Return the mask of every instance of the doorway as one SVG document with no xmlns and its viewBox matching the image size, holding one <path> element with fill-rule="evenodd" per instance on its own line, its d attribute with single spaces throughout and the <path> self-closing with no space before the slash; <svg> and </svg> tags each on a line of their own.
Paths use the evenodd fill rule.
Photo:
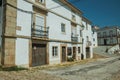
<svg viewBox="0 0 120 80">
<path fill-rule="evenodd" d="M 38 66 L 47 64 L 46 61 L 47 60 L 46 53 L 46 44 L 42 44 L 34 43 L 32 45 L 32 66 Z"/>
<path fill-rule="evenodd" d="M 61 47 L 62 57 L 62 62 L 66 62 L 67 60 L 66 51 L 66 47 L 64 46 Z"/>
<path fill-rule="evenodd" d="M 86 58 L 90 58 L 90 47 L 86 47 Z"/>
<path fill-rule="evenodd" d="M 107 45 L 107 39 L 104 39 L 104 45 Z"/>
</svg>

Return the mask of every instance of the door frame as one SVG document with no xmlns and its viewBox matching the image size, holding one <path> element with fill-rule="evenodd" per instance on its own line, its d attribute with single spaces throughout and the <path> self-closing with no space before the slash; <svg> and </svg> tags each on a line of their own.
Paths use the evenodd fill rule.
<svg viewBox="0 0 120 80">
<path fill-rule="evenodd" d="M 90 58 L 90 54 L 91 56 L 90 51 L 90 47 L 86 47 L 86 58 Z M 89 53 L 87 57 L 87 49 L 89 49 Z"/>
<path fill-rule="evenodd" d="M 67 44 L 60 44 L 60 62 L 63 63 L 62 60 L 62 47 L 65 47 L 66 49 L 66 62 L 67 60 Z"/>
<path fill-rule="evenodd" d="M 49 64 L 49 43 L 46 41 L 34 40 L 30 40 L 29 43 L 29 66 L 32 67 L 32 44 L 45 44 L 46 46 L 46 64 Z"/>
<path fill-rule="evenodd" d="M 72 52 L 74 56 L 74 51 L 73 53 L 75 47 L 75 59 L 74 57 L 72 58 L 76 60 L 77 56 L 77 48 L 78 47 L 74 46 L 72 48 Z"/>
</svg>

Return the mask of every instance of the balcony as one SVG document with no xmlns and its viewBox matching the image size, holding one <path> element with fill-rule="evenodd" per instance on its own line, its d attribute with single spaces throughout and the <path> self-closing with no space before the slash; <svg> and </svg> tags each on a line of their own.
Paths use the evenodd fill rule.
<svg viewBox="0 0 120 80">
<path fill-rule="evenodd" d="M 86 44 L 87 48 L 88 47 L 92 45 L 91 41 L 87 41 Z"/>
<path fill-rule="evenodd" d="M 78 42 L 78 37 L 71 37 L 71 41 L 74 42 Z"/>
<path fill-rule="evenodd" d="M 78 42 L 78 37 L 76 36 L 79 36 L 75 33 L 72 33 L 71 36 L 71 41 L 74 42 Z"/>
<path fill-rule="evenodd" d="M 49 31 L 49 27 L 40 27 L 39 25 L 39 29 L 32 28 L 32 37 L 44 38 L 48 38 Z"/>
</svg>

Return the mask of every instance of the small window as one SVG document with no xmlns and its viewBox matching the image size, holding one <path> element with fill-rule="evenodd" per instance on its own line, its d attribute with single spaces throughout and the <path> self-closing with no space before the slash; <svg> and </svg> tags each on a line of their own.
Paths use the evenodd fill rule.
<svg viewBox="0 0 120 80">
<path fill-rule="evenodd" d="M 52 49 L 52 55 L 53 57 L 58 56 L 58 47 L 57 46 L 53 46 Z"/>
<path fill-rule="evenodd" d="M 80 37 L 82 37 L 82 30 L 80 30 Z"/>
<path fill-rule="evenodd" d="M 78 49 L 78 53 L 82 52 L 81 51 L 79 46 Z"/>
<path fill-rule="evenodd" d="M 93 38 L 93 41 L 95 41 L 95 38 Z"/>
<path fill-rule="evenodd" d="M 75 15 L 72 15 L 72 20 L 76 21 L 76 19 Z"/>
<path fill-rule="evenodd" d="M 65 24 L 62 23 L 61 26 L 61 32 L 65 33 Z"/>
<path fill-rule="evenodd" d="M 39 0 L 39 2 L 44 3 L 44 0 Z"/>
<path fill-rule="evenodd" d="M 87 41 L 89 41 L 89 37 L 87 35 L 86 37 Z"/>
</svg>

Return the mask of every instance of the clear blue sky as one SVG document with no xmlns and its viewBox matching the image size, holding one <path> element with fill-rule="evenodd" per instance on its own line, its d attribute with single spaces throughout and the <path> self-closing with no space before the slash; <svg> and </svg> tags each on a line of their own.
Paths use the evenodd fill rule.
<svg viewBox="0 0 120 80">
<path fill-rule="evenodd" d="M 91 22 L 92 20 L 93 25 L 97 25 L 101 27 L 108 26 L 113 26 L 115 25 L 120 26 L 120 0 L 68 0 L 76 3 L 71 3 L 74 5 L 78 8 L 83 12 L 85 17 L 87 17 Z M 76 1 L 78 2 L 75 2 Z"/>
</svg>

